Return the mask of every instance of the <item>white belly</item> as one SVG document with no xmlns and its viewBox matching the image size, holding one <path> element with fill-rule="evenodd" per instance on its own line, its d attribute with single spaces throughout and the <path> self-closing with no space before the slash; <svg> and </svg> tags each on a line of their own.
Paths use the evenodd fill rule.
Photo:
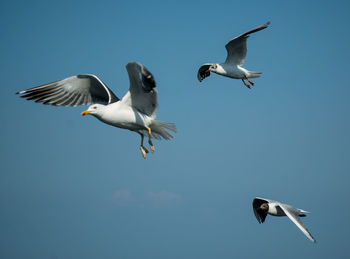
<svg viewBox="0 0 350 259">
<path fill-rule="evenodd" d="M 105 113 L 100 117 L 97 118 L 105 123 L 116 127 L 123 128 L 136 131 L 143 129 L 151 123 L 151 119 L 147 116 L 140 113 L 136 110 L 129 106 L 111 105 Z"/>
<path fill-rule="evenodd" d="M 218 69 L 217 73 L 224 76 L 237 79 L 244 79 L 246 76 L 244 69 L 245 71 L 245 69 L 235 65 L 228 64 L 222 63 L 224 64 L 219 64 L 221 65 L 221 69 Z"/>
</svg>

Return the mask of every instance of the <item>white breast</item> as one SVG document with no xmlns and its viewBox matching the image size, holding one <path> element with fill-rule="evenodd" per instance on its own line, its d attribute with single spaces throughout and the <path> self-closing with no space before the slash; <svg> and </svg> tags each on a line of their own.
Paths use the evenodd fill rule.
<svg viewBox="0 0 350 259">
<path fill-rule="evenodd" d="M 245 77 L 245 73 L 244 69 L 236 65 L 235 65 L 223 63 L 218 65 L 218 73 L 225 76 L 237 79 L 241 79 Z"/>
<path fill-rule="evenodd" d="M 268 213 L 271 215 L 278 216 L 279 216 L 279 215 L 278 211 L 276 207 L 278 204 L 276 203 L 270 203 L 268 204 L 269 206 Z"/>
<path fill-rule="evenodd" d="M 147 116 L 138 112 L 138 111 L 131 107 L 120 102 L 116 102 L 107 106 L 104 111 L 99 118 L 102 121 L 110 125 L 115 126 L 120 128 L 124 128 L 132 130 L 145 129 L 143 128 L 151 123 L 151 119 Z"/>
</svg>

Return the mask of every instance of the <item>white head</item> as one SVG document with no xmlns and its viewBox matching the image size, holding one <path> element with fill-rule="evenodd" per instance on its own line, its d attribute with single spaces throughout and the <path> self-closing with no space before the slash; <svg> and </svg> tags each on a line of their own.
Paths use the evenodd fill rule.
<svg viewBox="0 0 350 259">
<path fill-rule="evenodd" d="M 100 104 L 94 104 L 90 106 L 89 106 L 87 110 L 84 111 L 80 114 L 83 116 L 90 114 L 94 116 L 98 116 L 101 112 L 102 109 L 103 111 L 104 105 Z"/>
</svg>

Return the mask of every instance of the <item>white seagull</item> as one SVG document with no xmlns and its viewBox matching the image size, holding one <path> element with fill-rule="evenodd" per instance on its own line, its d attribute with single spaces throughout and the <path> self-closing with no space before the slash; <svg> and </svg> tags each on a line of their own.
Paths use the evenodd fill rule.
<svg viewBox="0 0 350 259">
<path fill-rule="evenodd" d="M 305 213 L 310 213 L 310 212 L 290 206 L 291 205 L 284 204 L 277 201 L 272 200 L 263 198 L 256 197 L 253 201 L 252 206 L 253 204 L 253 210 L 256 217 L 259 223 L 263 223 L 268 213 L 269 214 L 275 216 L 288 216 L 291 221 L 313 242 L 317 242 L 316 241 L 304 225 L 300 219 L 300 217 L 306 217 Z"/>
<path fill-rule="evenodd" d="M 148 141 L 151 151 L 154 152 L 154 147 L 151 138 L 160 139 L 162 137 L 167 140 L 173 137 L 167 130 L 176 132 L 176 127 L 174 123 L 163 122 L 155 120 L 158 104 L 158 96 L 156 88 L 156 84 L 153 76 L 142 64 L 135 62 L 130 62 L 125 66 L 129 75 L 130 85 L 129 90 L 121 100 L 96 76 L 89 74 L 81 74 L 58 81 L 19 92 L 16 94 L 25 94 L 20 97 L 40 103 L 57 106 L 66 106 L 89 105 L 88 109 L 81 113 L 83 116 L 88 114 L 92 115 L 104 123 L 120 128 L 127 129 L 139 133 L 141 137 L 141 143 L 140 147 L 143 157 L 146 158 L 146 154 L 149 152 L 143 145 L 144 136 L 148 136 Z"/>
<path fill-rule="evenodd" d="M 217 74 L 236 79 L 241 79 L 246 87 L 250 88 L 250 85 L 243 80 L 247 80 L 253 87 L 254 83 L 247 78 L 256 78 L 260 76 L 261 72 L 255 72 L 249 71 L 242 67 L 246 56 L 247 50 L 246 42 L 250 34 L 267 28 L 270 23 L 268 22 L 251 30 L 235 38 L 230 41 L 225 45 L 227 52 L 227 57 L 224 63 L 208 63 L 201 66 L 198 71 L 197 77 L 200 82 L 206 77 L 210 76 L 210 72 L 213 72 Z"/>
</svg>

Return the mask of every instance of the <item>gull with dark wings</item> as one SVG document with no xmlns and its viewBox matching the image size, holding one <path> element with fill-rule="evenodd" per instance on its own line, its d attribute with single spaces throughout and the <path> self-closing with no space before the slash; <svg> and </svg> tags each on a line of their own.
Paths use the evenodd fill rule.
<svg viewBox="0 0 350 259">
<path fill-rule="evenodd" d="M 81 115 L 92 115 L 104 123 L 120 128 L 127 129 L 138 133 L 141 137 L 141 143 L 140 148 L 144 159 L 149 152 L 143 145 L 144 136 L 147 136 L 149 145 L 152 152 L 154 152 L 154 146 L 151 140 L 152 138 L 159 139 L 163 138 L 168 140 L 173 137 L 168 131 L 176 132 L 176 127 L 174 123 L 163 122 L 155 120 L 158 106 L 158 97 L 155 80 L 153 76 L 142 64 L 135 62 L 130 62 L 125 66 L 129 75 L 130 85 L 129 90 L 121 100 L 96 76 L 89 74 L 82 74 L 74 76 L 58 81 L 18 92 L 24 98 L 48 105 L 59 106 L 67 106 L 90 105 L 87 110 L 83 111 Z"/>
<path fill-rule="evenodd" d="M 201 66 L 198 71 L 197 76 L 200 82 L 206 77 L 210 76 L 210 71 L 220 75 L 236 79 L 241 79 L 246 87 L 254 86 L 253 82 L 248 79 L 251 78 L 256 78 L 260 76 L 261 72 L 257 72 L 249 71 L 241 66 L 244 64 L 247 51 L 247 40 L 250 34 L 254 33 L 267 28 L 270 23 L 268 22 L 251 30 L 235 38 L 228 42 L 225 46 L 227 51 L 227 55 L 226 59 L 224 63 L 208 63 Z M 248 83 L 245 82 L 247 79 Z"/>
<path fill-rule="evenodd" d="M 267 214 L 274 216 L 287 216 L 312 242 L 316 242 L 316 241 L 311 234 L 304 225 L 300 219 L 300 217 L 304 217 L 307 215 L 304 213 L 310 213 L 310 212 L 290 206 L 291 205 L 284 204 L 277 201 L 272 200 L 263 198 L 256 197 L 253 201 L 252 205 L 255 216 L 259 223 L 264 223 Z"/>
</svg>

